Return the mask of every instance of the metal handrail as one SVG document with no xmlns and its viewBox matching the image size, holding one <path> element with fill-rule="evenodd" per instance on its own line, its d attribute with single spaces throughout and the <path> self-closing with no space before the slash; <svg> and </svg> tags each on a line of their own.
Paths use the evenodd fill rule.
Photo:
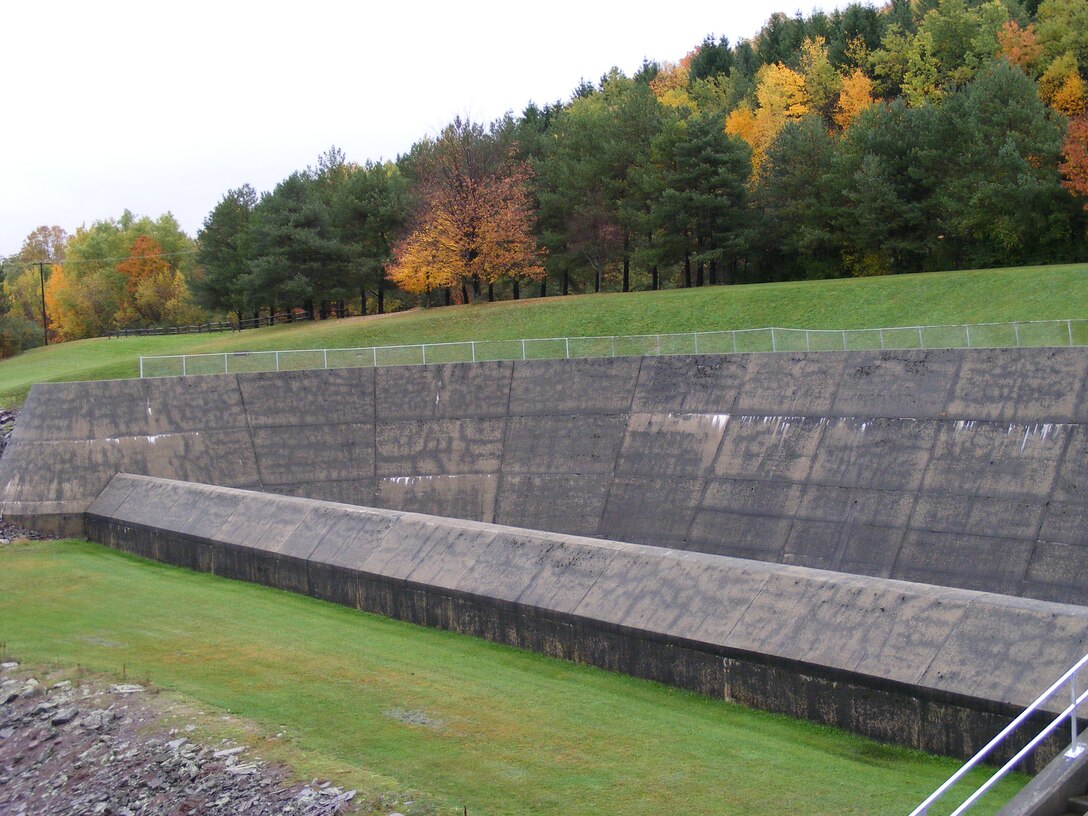
<svg viewBox="0 0 1088 816">
<path fill-rule="evenodd" d="M 983 760 L 1031 715 L 1040 710 L 1043 704 L 1059 689 L 1069 681 L 1071 685 L 1071 702 L 1053 721 L 964 801 L 950 816 L 959 816 L 1001 779 L 1024 757 L 1056 729 L 1068 716 L 1070 720 L 1071 738 L 1070 749 L 1064 753 L 1068 758 L 1076 757 L 1086 750 L 1086 746 L 1078 741 L 1076 709 L 1088 696 L 1088 689 L 1078 696 L 1076 689 L 1076 675 L 1088 662 L 1087 653 L 1068 670 L 1007 726 L 921 803 L 909 816 L 925 816 L 928 809 L 971 770 Z"/>
<path fill-rule="evenodd" d="M 433 351 L 442 348 L 459 347 L 465 349 L 465 361 L 478 362 L 478 349 L 506 345 L 517 349 L 512 358 L 528 359 L 528 348 L 538 349 L 545 344 L 562 345 L 558 354 L 540 356 L 566 358 L 577 356 L 578 344 L 608 348 L 603 354 L 590 353 L 582 356 L 616 356 L 625 352 L 621 344 L 642 341 L 646 347 L 637 353 L 653 355 L 690 352 L 670 352 L 663 349 L 662 340 L 684 340 L 696 354 L 712 353 L 705 341 L 714 338 L 732 338 L 731 352 L 739 352 L 738 336 L 764 335 L 764 349 L 744 348 L 748 351 L 812 351 L 815 338 L 836 337 L 835 350 L 849 350 L 848 336 L 870 335 L 873 349 L 879 349 L 1004 347 L 1012 345 L 978 343 L 979 330 L 991 327 L 1012 328 L 1016 348 L 1021 346 L 1021 328 L 1043 325 L 1056 328 L 1062 336 L 1059 346 L 1075 346 L 1079 342 L 1074 336 L 1073 324 L 1088 325 L 1088 319 L 1066 319 L 921 326 L 899 326 L 862 329 L 811 329 L 774 327 L 663 334 L 650 334 L 449 341 L 440 343 L 408 344 L 332 349 L 297 349 L 274 351 L 241 351 L 140 357 L 140 377 L 148 376 L 144 362 L 181 360 L 181 375 L 189 374 L 187 361 L 216 358 L 223 360 L 222 371 L 204 373 L 230 373 L 228 358 L 255 357 L 274 354 L 278 364 L 280 355 L 321 354 L 322 364 L 308 367 L 327 368 L 330 355 L 352 354 L 370 356 L 374 366 L 380 365 L 379 355 L 409 350 L 418 353 L 422 364 L 435 363 Z M 926 346 L 926 333 L 951 331 L 963 332 L 963 341 Z M 917 335 L 917 342 L 905 344 L 896 340 L 904 335 Z M 804 334 L 803 349 L 789 347 L 798 344 L 798 334 Z M 401 360 L 394 364 L 412 364 Z"/>
</svg>

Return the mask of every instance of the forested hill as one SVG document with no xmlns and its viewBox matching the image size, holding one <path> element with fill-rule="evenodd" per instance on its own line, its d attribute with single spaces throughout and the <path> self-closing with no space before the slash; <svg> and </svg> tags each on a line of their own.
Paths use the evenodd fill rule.
<svg viewBox="0 0 1088 816">
<path fill-rule="evenodd" d="M 731 43 L 711 36 L 675 62 L 646 62 L 630 77 L 616 69 L 557 103 L 530 105 L 491 124 L 454 120 L 435 137 L 423 137 L 394 162 L 354 164 L 335 148 L 262 195 L 248 186 L 225 193 L 194 242 L 149 219 L 109 220 L 52 243 L 53 270 L 46 293 L 56 338 L 90 336 L 116 325 L 154 325 L 200 305 L 209 314 L 341 309 L 379 311 L 400 306 L 610 290 L 649 289 L 1083 260 L 1088 250 L 1088 127 L 1085 80 L 1088 75 L 1088 2 L 1084 0 L 894 0 L 881 8 L 858 4 L 806 17 L 774 14 L 752 39 Z M 8 268 L 11 314 L 40 323 L 33 235 L 21 263 Z"/>
</svg>

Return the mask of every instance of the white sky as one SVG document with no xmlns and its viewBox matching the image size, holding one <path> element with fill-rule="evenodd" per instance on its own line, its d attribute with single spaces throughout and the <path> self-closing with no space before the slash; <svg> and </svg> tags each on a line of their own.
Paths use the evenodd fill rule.
<svg viewBox="0 0 1088 816">
<path fill-rule="evenodd" d="M 170 210 L 191 236 L 227 190 L 248 182 L 261 192 L 308 165 L 335 143 L 354 161 L 392 159 L 424 135 L 433 135 L 456 114 L 487 122 L 510 110 L 518 114 L 530 100 L 541 104 L 566 98 L 583 77 L 594 83 L 614 64 L 630 76 L 645 58 L 676 61 L 709 34 L 751 38 L 773 11 L 804 12 L 843 5 L 832 0 L 748 0 L 744 2 L 514 2 L 293 2 L 183 1 L 9 2 L 0 6 L 0 106 L 0 256 L 17 252 L 25 236 L 39 225 L 57 224 L 69 230 L 130 211 L 154 217 Z"/>
</svg>

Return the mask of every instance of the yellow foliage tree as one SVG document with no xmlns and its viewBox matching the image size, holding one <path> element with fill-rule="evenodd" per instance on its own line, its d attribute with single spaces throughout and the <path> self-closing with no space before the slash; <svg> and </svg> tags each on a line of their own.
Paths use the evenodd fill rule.
<svg viewBox="0 0 1088 816">
<path fill-rule="evenodd" d="M 1039 95 L 1046 104 L 1070 117 L 1076 117 L 1085 111 L 1086 91 L 1084 82 L 1080 75 L 1077 62 L 1072 54 L 1067 53 L 1052 62 L 1039 80 Z"/>
<path fill-rule="evenodd" d="M 804 76 L 779 62 L 763 66 L 757 71 L 756 78 L 757 84 L 756 97 L 760 109 L 788 118 L 799 118 L 809 111 L 809 105 Z"/>
<path fill-rule="evenodd" d="M 761 170 L 767 151 L 788 120 L 804 116 L 809 111 L 804 76 L 781 64 L 764 65 L 757 73 L 757 85 L 756 96 L 759 107 L 754 111 L 747 105 L 740 105 L 727 116 L 725 128 L 726 133 L 742 138 L 752 149 L 752 178 L 757 178 Z"/>
<path fill-rule="evenodd" d="M 842 87 L 833 116 L 835 122 L 845 132 L 861 112 L 877 102 L 873 95 L 874 82 L 862 71 L 857 68 L 853 73 L 842 79 Z"/>
</svg>

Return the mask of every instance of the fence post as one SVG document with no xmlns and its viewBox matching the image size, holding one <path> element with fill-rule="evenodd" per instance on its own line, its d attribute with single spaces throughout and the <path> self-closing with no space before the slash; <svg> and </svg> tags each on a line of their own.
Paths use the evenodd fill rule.
<svg viewBox="0 0 1088 816">
<path fill-rule="evenodd" d="M 140 379 L 144 378 L 144 359 L 142 354 L 139 359 L 140 375 Z"/>
<path fill-rule="evenodd" d="M 845 351 L 847 350 L 846 333 L 843 329 L 841 333 L 842 337 L 843 350 Z"/>
<path fill-rule="evenodd" d="M 275 369 L 277 372 L 280 371 L 280 353 L 277 349 L 275 352 Z"/>
<path fill-rule="evenodd" d="M 1067 321 L 1067 326 L 1069 342 L 1070 347 L 1074 346 L 1073 345 L 1073 335 L 1071 325 L 1071 319 Z"/>
<path fill-rule="evenodd" d="M 427 365 L 426 350 L 426 344 L 421 344 L 422 356 L 422 361 L 423 365 Z"/>
<path fill-rule="evenodd" d="M 182 355 L 182 376 L 187 376 L 187 355 Z"/>
<path fill-rule="evenodd" d="M 477 362 L 476 357 L 476 341 L 470 341 L 471 349 L 471 358 L 473 363 Z"/>
<path fill-rule="evenodd" d="M 697 354 L 699 353 L 698 342 L 699 332 L 693 333 L 694 341 L 694 353 Z M 734 335 L 734 346 L 735 344 L 735 333 Z"/>
<path fill-rule="evenodd" d="M 656 335 L 657 351 L 657 356 L 661 356 L 661 334 Z"/>
<path fill-rule="evenodd" d="M 972 348 L 970 332 L 970 325 L 965 323 L 965 328 L 967 344 L 968 349 Z"/>
<path fill-rule="evenodd" d="M 227 353 L 224 353 L 223 356 L 224 370 L 224 374 L 229 373 L 228 368 L 228 358 Z"/>
<path fill-rule="evenodd" d="M 526 360 L 526 343 L 525 339 L 521 339 L 521 358 L 523 361 Z"/>
<path fill-rule="evenodd" d="M 373 367 L 377 367 L 378 364 L 377 359 L 377 346 L 372 347 L 373 357 Z"/>
<path fill-rule="evenodd" d="M 881 351 L 885 349 L 884 331 L 883 328 L 879 328 L 879 335 Z"/>
<path fill-rule="evenodd" d="M 922 328 L 918 327 L 917 329 L 919 341 L 919 349 L 925 349 Z"/>
<path fill-rule="evenodd" d="M 811 352 L 810 335 L 810 331 L 805 329 L 806 348 L 806 352 Z"/>
<path fill-rule="evenodd" d="M 611 336 L 611 356 L 614 358 L 616 355 L 616 347 L 615 340 L 616 340 L 615 336 Z"/>
<path fill-rule="evenodd" d="M 1013 323 L 1016 347 L 1020 349 L 1020 343 L 1019 330 L 1018 323 L 1014 321 Z"/>
<path fill-rule="evenodd" d="M 775 328 L 773 326 L 771 329 L 772 349 L 773 353 L 777 351 L 776 343 Z"/>
<path fill-rule="evenodd" d="M 737 330 L 732 330 L 731 335 L 732 333 L 733 349 L 733 353 L 737 353 L 738 349 L 737 340 Z"/>
<path fill-rule="evenodd" d="M 323 349 L 323 367 L 328 370 L 328 349 Z"/>
<path fill-rule="evenodd" d="M 566 338 L 564 338 L 565 342 L 565 359 L 570 359 L 569 337 Z"/>
</svg>

